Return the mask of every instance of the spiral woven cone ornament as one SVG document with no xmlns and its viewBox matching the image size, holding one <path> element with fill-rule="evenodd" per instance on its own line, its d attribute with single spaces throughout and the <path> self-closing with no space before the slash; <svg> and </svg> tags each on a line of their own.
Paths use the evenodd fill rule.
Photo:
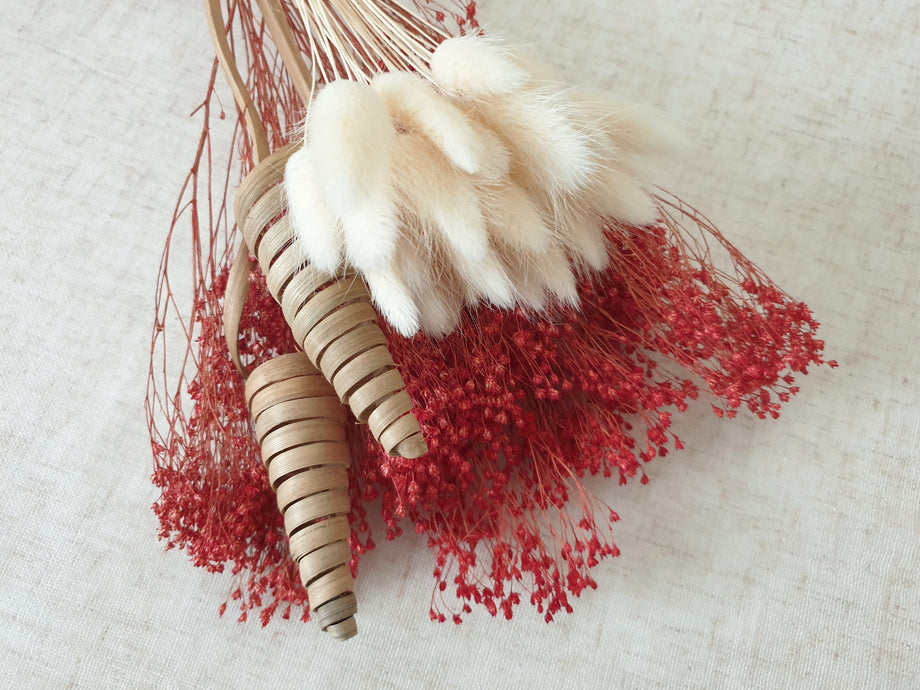
<svg viewBox="0 0 920 690">
<path fill-rule="evenodd" d="M 610 531 L 618 516 L 581 485 L 587 475 L 647 480 L 642 465 L 683 445 L 671 430 L 671 418 L 703 393 L 719 416 L 734 417 L 741 408 L 772 418 L 797 390 L 793 377 L 824 361 L 815 319 L 732 246 L 699 212 L 645 179 L 649 161 L 669 154 L 678 138 L 664 117 L 606 94 L 561 83 L 539 57 L 479 34 L 475 4 L 415 2 L 413 10 L 382 0 L 206 1 L 217 56 L 202 106 L 202 137 L 173 222 L 161 268 L 147 399 L 161 537 L 186 551 L 196 565 L 235 576 L 227 601 L 238 603 L 241 621 L 256 609 L 264 625 L 274 615 L 312 617 L 336 639 L 355 635 L 360 556 L 374 546 L 365 506 L 378 499 L 389 540 L 408 526 L 429 538 L 435 581 L 429 616 L 457 622 L 476 605 L 508 617 L 525 600 L 549 621 L 594 583 L 592 568 L 617 553 Z M 182 230 L 191 229 L 193 300 L 173 293 L 175 271 L 189 263 Z M 217 110 L 220 75 L 225 74 L 237 104 L 236 120 Z M 233 126 L 233 144 L 218 164 L 211 136 L 215 128 Z"/>
<path fill-rule="evenodd" d="M 353 636 L 357 631 L 354 616 L 357 606 L 349 563 L 351 559 L 350 531 L 346 517 L 350 508 L 347 471 L 351 459 L 344 429 L 348 419 L 345 409 L 324 377 L 302 352 L 276 357 L 258 366 L 249 376 L 246 383 L 246 396 L 256 437 L 271 485 L 276 491 L 278 507 L 284 517 L 285 531 L 289 539 L 291 557 L 298 566 L 303 584 L 307 590 L 311 608 L 322 628 L 343 639 Z"/>
</svg>

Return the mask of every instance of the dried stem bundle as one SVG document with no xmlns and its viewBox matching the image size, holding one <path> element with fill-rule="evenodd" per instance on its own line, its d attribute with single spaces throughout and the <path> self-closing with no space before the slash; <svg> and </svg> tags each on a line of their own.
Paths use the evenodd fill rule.
<svg viewBox="0 0 920 690">
<path fill-rule="evenodd" d="M 437 24 L 427 21 L 412 13 L 396 2 L 373 0 L 295 0 L 303 22 L 308 42 L 306 51 L 315 83 L 329 83 L 340 78 L 367 83 L 373 75 L 382 71 L 426 71 L 430 55 L 440 42 L 451 36 L 441 24 L 444 20 L 445 6 L 429 2 L 424 3 L 428 15 L 441 13 Z M 475 22 L 473 9 L 463 8 L 469 19 Z M 419 9 L 422 3 L 415 3 Z"/>
</svg>

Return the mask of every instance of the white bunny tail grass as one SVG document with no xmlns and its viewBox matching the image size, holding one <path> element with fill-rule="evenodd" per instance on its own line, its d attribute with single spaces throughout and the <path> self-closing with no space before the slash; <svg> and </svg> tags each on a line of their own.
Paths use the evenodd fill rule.
<svg viewBox="0 0 920 690">
<path fill-rule="evenodd" d="M 556 227 L 559 237 L 573 259 L 594 271 L 601 271 L 607 268 L 609 261 L 609 257 L 604 232 L 597 218 L 590 212 L 571 211 L 571 212 L 559 214 Z"/>
<path fill-rule="evenodd" d="M 628 174 L 609 168 L 599 173 L 597 184 L 586 197 L 587 203 L 599 213 L 630 224 L 640 226 L 648 224 L 656 220 L 658 213 L 654 200 L 647 190 Z"/>
<path fill-rule="evenodd" d="M 530 79 L 528 73 L 514 59 L 512 53 L 495 40 L 477 35 L 465 35 L 444 40 L 433 53 L 430 63 L 432 78 L 441 89 L 451 95 L 475 99 L 511 93 L 521 89 Z"/>
<path fill-rule="evenodd" d="M 537 271 L 534 253 L 499 241 L 498 246 L 498 251 L 505 268 L 506 272 L 515 288 L 517 301 L 520 305 L 534 312 L 541 312 L 547 307 L 548 297 Z"/>
<path fill-rule="evenodd" d="M 518 249 L 528 249 L 538 253 L 546 250 L 550 245 L 552 233 L 543 216 L 523 189 L 513 181 L 509 180 L 501 184 L 481 188 L 484 212 L 487 219 L 489 234 L 500 239 L 509 246 Z"/>
<path fill-rule="evenodd" d="M 546 290 L 556 298 L 562 304 L 574 307 L 579 306 L 579 299 L 576 280 L 572 268 L 564 251 L 559 247 L 554 245 L 547 251 L 537 255 L 535 268 L 540 281 Z"/>
<path fill-rule="evenodd" d="M 455 330 L 460 321 L 463 303 L 456 275 L 446 264 L 443 258 L 429 255 L 421 248 L 405 246 L 401 242 L 397 256 L 399 271 L 418 310 L 420 328 L 428 336 L 441 337 Z"/>
<path fill-rule="evenodd" d="M 311 174 L 308 149 L 304 147 L 290 157 L 285 169 L 284 188 L 288 210 L 297 241 L 303 252 L 304 257 L 317 269 L 333 275 L 337 273 L 343 258 L 343 235 L 337 219 L 328 208 L 317 190 Z"/>
<path fill-rule="evenodd" d="M 610 139 L 616 149 L 624 156 L 671 156 L 690 148 L 685 132 L 671 118 L 654 108 L 629 102 L 601 90 L 580 87 L 571 91 L 571 95 L 599 125 Z"/>
<path fill-rule="evenodd" d="M 467 301 L 472 304 L 480 300 L 485 301 L 497 307 L 506 308 L 512 308 L 516 301 L 516 290 L 502 263 L 496 254 L 491 251 L 476 265 L 463 262 L 456 263 L 455 268 L 462 282 Z"/>
<path fill-rule="evenodd" d="M 421 77 L 410 73 L 393 72 L 377 75 L 371 85 L 380 95 L 392 116 L 407 130 L 420 132 L 442 151 L 452 164 L 469 174 L 480 173 L 487 155 L 486 143 L 481 139 L 465 114 L 439 93 Z"/>
<path fill-rule="evenodd" d="M 489 240 L 473 178 L 453 167 L 426 140 L 411 134 L 397 136 L 393 159 L 393 180 L 403 204 L 426 225 L 437 230 L 450 246 L 457 261 L 468 264 L 471 271 L 484 259 L 489 249 Z"/>
<path fill-rule="evenodd" d="M 593 150 L 591 137 L 577 127 L 575 107 L 560 90 L 540 89 L 520 92 L 511 97 L 500 97 L 481 102 L 479 106 L 486 125 L 498 133 L 511 150 L 515 168 L 530 179 L 550 196 L 576 192 L 589 185 L 597 167 L 597 156 Z"/>
<path fill-rule="evenodd" d="M 429 293 L 417 303 L 421 329 L 427 335 L 438 338 L 448 335 L 456 329 L 459 324 L 463 306 L 461 300 L 453 299 L 443 290 L 438 289 Z"/>
<path fill-rule="evenodd" d="M 342 217 L 352 208 L 377 193 L 389 168 L 390 153 L 396 134 L 387 108 L 375 91 L 369 86 L 346 80 L 338 80 L 330 83 L 322 89 L 312 103 L 306 125 L 306 141 L 311 150 L 312 174 L 330 209 Z"/>
<path fill-rule="evenodd" d="M 364 272 L 363 276 L 375 304 L 380 312 L 397 332 L 406 337 L 411 337 L 419 331 L 419 311 L 405 284 L 392 267 L 384 270 Z"/>
<path fill-rule="evenodd" d="M 536 82 L 553 83 L 557 84 L 561 83 L 561 80 L 553 68 L 539 58 L 536 52 L 528 46 L 515 46 L 513 49 L 513 60 Z"/>
<path fill-rule="evenodd" d="M 364 272 L 380 271 L 391 263 L 399 233 L 398 219 L 395 204 L 395 194 L 388 183 L 384 183 L 374 194 L 346 210 L 341 216 L 341 225 L 345 241 L 346 260 L 356 268 Z"/>
<path fill-rule="evenodd" d="M 475 119 L 470 119 L 469 122 L 479 138 L 485 144 L 485 154 L 476 177 L 478 181 L 497 183 L 501 181 L 509 174 L 511 162 L 511 153 L 505 146 L 500 138 L 491 130 Z"/>
<path fill-rule="evenodd" d="M 557 303 L 577 308 L 580 302 L 577 289 L 577 281 L 571 265 L 564 251 L 560 246 L 552 244 L 544 251 L 539 253 L 513 246 L 499 241 L 499 253 L 515 288 L 518 303 L 535 312 L 542 312 L 546 310 L 551 299 Z"/>
</svg>

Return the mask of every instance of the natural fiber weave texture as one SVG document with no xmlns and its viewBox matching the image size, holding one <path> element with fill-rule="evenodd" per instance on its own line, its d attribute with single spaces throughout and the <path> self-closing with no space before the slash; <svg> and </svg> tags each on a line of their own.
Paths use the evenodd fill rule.
<svg viewBox="0 0 920 690">
<path fill-rule="evenodd" d="M 256 368 L 246 380 L 246 396 L 256 436 L 271 483 L 277 494 L 278 507 L 283 513 L 292 559 L 298 564 L 302 582 L 307 591 L 311 610 L 319 626 L 339 639 L 347 639 L 358 632 L 354 618 L 357 606 L 349 563 L 352 556 L 348 540 L 351 534 L 347 516 L 350 509 L 347 470 L 351 460 L 344 427 L 350 419 L 331 386 L 302 352 L 275 357 Z"/>
<path fill-rule="evenodd" d="M 341 400 L 350 406 L 358 421 L 367 423 L 373 414 L 372 432 L 390 454 L 412 459 L 428 451 L 418 423 L 412 412 L 412 400 L 404 393 L 405 385 L 386 347 L 386 339 L 377 324 L 377 315 L 364 284 L 353 276 L 335 280 L 306 264 L 298 245 L 290 243 L 293 235 L 285 210 L 285 203 L 280 185 L 285 162 L 294 149 L 288 145 L 262 161 L 242 182 L 235 205 L 236 218 L 248 247 L 257 256 L 272 295 L 280 304 L 297 341 L 312 361 L 333 385 Z"/>
</svg>

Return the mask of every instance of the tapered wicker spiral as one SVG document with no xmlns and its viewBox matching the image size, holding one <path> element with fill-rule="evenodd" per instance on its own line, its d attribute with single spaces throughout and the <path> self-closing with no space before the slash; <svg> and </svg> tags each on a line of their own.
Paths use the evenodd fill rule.
<svg viewBox="0 0 920 690">
<path fill-rule="evenodd" d="M 277 357 L 257 367 L 246 381 L 246 396 L 256 436 L 284 521 L 290 544 L 291 556 L 298 565 L 301 579 L 306 589 L 313 614 L 322 628 L 338 639 L 346 639 L 356 635 L 357 629 L 354 617 L 357 607 L 349 562 L 352 556 L 349 544 L 350 530 L 348 519 L 349 505 L 347 469 L 351 459 L 345 433 L 348 415 L 331 386 L 302 352 Z"/>
<path fill-rule="evenodd" d="M 281 182 L 285 163 L 296 147 L 289 145 L 278 150 L 259 164 L 243 181 L 236 198 L 236 218 L 249 248 L 259 261 L 271 293 L 280 304 L 296 339 L 314 364 L 331 383 L 342 402 L 348 404 L 358 421 L 368 423 L 372 433 L 389 454 L 410 458 L 420 457 L 428 451 L 401 375 L 390 355 L 366 286 L 355 276 L 334 279 L 306 264 L 286 214 Z"/>
</svg>

